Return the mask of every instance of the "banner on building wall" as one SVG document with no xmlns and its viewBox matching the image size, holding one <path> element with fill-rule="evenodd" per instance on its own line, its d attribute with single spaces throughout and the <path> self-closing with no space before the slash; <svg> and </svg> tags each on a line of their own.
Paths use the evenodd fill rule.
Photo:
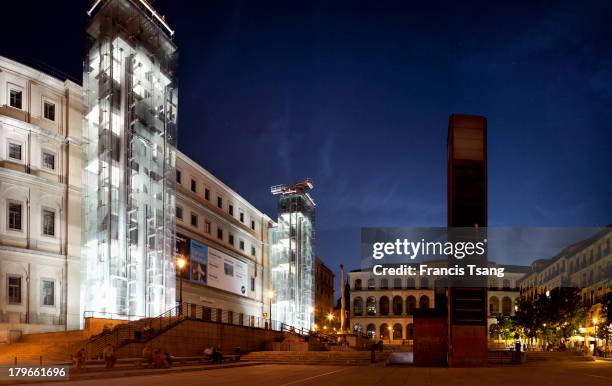
<svg viewBox="0 0 612 386">
<path fill-rule="evenodd" d="M 208 282 L 208 247 L 194 240 L 190 240 L 190 278 L 193 282 L 206 285 Z"/>
<path fill-rule="evenodd" d="M 192 282 L 197 284 L 206 285 L 244 296 L 249 296 L 249 284 L 248 264 L 241 261 L 224 253 L 199 242 L 181 235 L 181 239 L 177 237 L 177 254 L 189 255 L 188 267 L 186 270 L 186 278 Z"/>
<path fill-rule="evenodd" d="M 208 285 L 217 288 L 248 297 L 248 265 L 224 253 L 212 248 L 208 248 Z"/>
</svg>

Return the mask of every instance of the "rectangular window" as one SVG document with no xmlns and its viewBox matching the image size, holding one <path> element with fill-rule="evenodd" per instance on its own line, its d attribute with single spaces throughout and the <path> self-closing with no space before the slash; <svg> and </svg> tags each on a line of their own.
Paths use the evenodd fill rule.
<svg viewBox="0 0 612 386">
<path fill-rule="evenodd" d="M 182 175 L 180 170 L 176 170 L 176 182 L 179 184 L 181 184 L 182 179 Z"/>
<path fill-rule="evenodd" d="M 220 228 L 218 228 L 217 231 L 217 238 L 221 240 L 223 239 L 223 230 Z"/>
<path fill-rule="evenodd" d="M 253 277 L 251 277 L 251 291 L 255 291 L 255 278 Z"/>
<path fill-rule="evenodd" d="M 21 231 L 22 229 L 22 204 L 15 202 L 8 202 L 8 217 L 9 229 Z"/>
<path fill-rule="evenodd" d="M 51 236 L 54 237 L 55 235 L 55 211 L 47 209 L 43 209 L 42 211 L 43 225 L 43 235 L 47 236 Z"/>
<path fill-rule="evenodd" d="M 54 170 L 55 170 L 55 154 L 50 152 L 46 151 L 43 150 L 42 155 L 42 166 L 47 169 Z"/>
<path fill-rule="evenodd" d="M 217 202 L 218 209 L 219 208 L 223 208 L 223 201 L 222 197 L 218 197 Z"/>
<path fill-rule="evenodd" d="M 176 208 L 176 218 L 180 219 L 181 221 L 183 218 L 183 208 L 178 206 Z"/>
<path fill-rule="evenodd" d="M 239 241 L 239 246 L 240 250 L 243 250 L 244 252 L 245 246 L 245 242 L 242 240 Z"/>
<path fill-rule="evenodd" d="M 241 222 L 244 223 L 244 214 L 242 211 L 239 216 Z"/>
<path fill-rule="evenodd" d="M 49 119 L 47 120 L 55 121 L 55 104 L 45 101 L 44 104 L 44 118 Z"/>
<path fill-rule="evenodd" d="M 45 306 L 54 306 L 54 284 L 55 284 L 53 280 L 49 280 L 43 279 L 41 285 L 41 293 L 42 305 Z"/>
<path fill-rule="evenodd" d="M 15 160 L 21 161 L 22 159 L 22 145 L 18 143 L 13 142 L 9 142 L 8 145 L 9 158 Z"/>
<path fill-rule="evenodd" d="M 255 247 L 252 246 L 251 249 L 251 254 L 252 256 L 256 256 L 256 251 Z"/>
<path fill-rule="evenodd" d="M 211 225 L 210 221 L 206 221 L 205 224 L 205 232 L 208 234 L 212 233 L 211 232 Z"/>
<path fill-rule="evenodd" d="M 195 227 L 197 227 L 198 223 L 198 218 L 196 214 L 192 213 L 191 214 L 191 225 Z"/>
<path fill-rule="evenodd" d="M 22 109 L 22 91 L 13 89 L 11 89 L 10 92 L 10 106 L 15 108 Z"/>
<path fill-rule="evenodd" d="M 234 238 L 233 234 L 229 234 L 228 239 L 229 237 L 229 245 L 230 243 L 233 247 L 234 243 Z"/>
<path fill-rule="evenodd" d="M 205 188 L 205 190 L 204 195 L 206 200 L 210 200 L 210 190 L 207 188 Z"/>
<path fill-rule="evenodd" d="M 251 229 L 255 230 L 255 221 L 253 220 L 251 220 Z"/>
<path fill-rule="evenodd" d="M 22 302 L 21 296 L 22 288 L 22 280 L 21 276 L 13 275 L 8 275 L 8 298 L 9 304 L 21 304 Z"/>
<path fill-rule="evenodd" d="M 196 181 L 192 179 L 191 182 L 191 190 L 192 192 L 196 192 L 197 190 L 197 186 Z"/>
<path fill-rule="evenodd" d="M 233 205 L 230 204 L 228 207 L 228 210 L 229 214 L 233 216 Z"/>
</svg>

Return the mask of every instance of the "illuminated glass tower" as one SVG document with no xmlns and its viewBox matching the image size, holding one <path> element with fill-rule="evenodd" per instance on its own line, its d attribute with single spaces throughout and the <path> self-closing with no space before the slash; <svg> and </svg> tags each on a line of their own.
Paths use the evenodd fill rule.
<svg viewBox="0 0 612 386">
<path fill-rule="evenodd" d="M 277 226 L 270 230 L 270 281 L 274 295 L 272 310 L 272 319 L 300 329 L 310 330 L 313 324 L 314 288 L 314 267 L 315 263 L 314 248 L 314 224 L 315 204 L 307 191 L 313 188 L 312 181 L 308 179 L 302 182 L 291 185 L 278 185 L 271 188 L 272 194 L 279 195 L 278 216 Z"/>
<path fill-rule="evenodd" d="M 177 107 L 177 48 L 171 39 L 173 32 L 163 18 L 145 0 L 96 0 L 88 13 L 93 16 L 86 30 L 86 53 L 83 78 L 85 94 L 84 151 L 84 203 L 82 281 L 82 311 L 110 312 L 129 317 L 158 315 L 175 304 L 175 276 L 173 239 L 175 230 L 175 157 Z"/>
</svg>

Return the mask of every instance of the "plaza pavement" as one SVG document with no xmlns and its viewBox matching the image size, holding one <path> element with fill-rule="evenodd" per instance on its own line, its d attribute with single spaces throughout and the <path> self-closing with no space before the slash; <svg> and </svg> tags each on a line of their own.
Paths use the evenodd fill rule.
<svg viewBox="0 0 612 386">
<path fill-rule="evenodd" d="M 121 386 L 125 385 L 168 386 L 208 385 L 213 386 L 242 386 L 337 385 L 358 386 L 362 385 L 457 386 L 479 386 L 483 385 L 504 386 L 563 386 L 567 385 L 608 386 L 612 384 L 612 361 L 561 361 L 515 366 L 505 366 L 482 368 L 429 368 L 407 367 L 358 366 L 266 365 L 151 375 L 132 377 L 69 382 L 69 386 Z M 45 385 L 58 385 L 58 383 L 45 383 Z"/>
</svg>

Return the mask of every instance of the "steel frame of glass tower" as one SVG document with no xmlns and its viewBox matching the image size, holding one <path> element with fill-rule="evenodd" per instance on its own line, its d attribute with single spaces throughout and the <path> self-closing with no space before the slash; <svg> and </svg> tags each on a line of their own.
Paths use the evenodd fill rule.
<svg viewBox="0 0 612 386">
<path fill-rule="evenodd" d="M 175 222 L 175 170 L 178 94 L 176 73 L 178 58 L 177 48 L 163 28 L 168 26 L 145 1 L 133 0 L 108 0 L 94 3 L 99 9 L 88 25 L 83 79 L 85 92 L 84 153 L 84 209 L 81 307 L 83 311 L 110 312 L 129 318 L 158 315 L 175 305 L 175 269 L 174 246 Z"/>
<path fill-rule="evenodd" d="M 314 322 L 314 316 L 312 312 L 314 304 L 314 239 L 315 203 L 305 191 L 284 186 L 272 187 L 273 194 L 276 188 L 285 189 L 280 193 L 278 209 L 278 221 L 275 227 L 270 230 L 270 281 L 274 296 L 272 307 L 272 318 L 297 329 L 311 330 Z"/>
</svg>

